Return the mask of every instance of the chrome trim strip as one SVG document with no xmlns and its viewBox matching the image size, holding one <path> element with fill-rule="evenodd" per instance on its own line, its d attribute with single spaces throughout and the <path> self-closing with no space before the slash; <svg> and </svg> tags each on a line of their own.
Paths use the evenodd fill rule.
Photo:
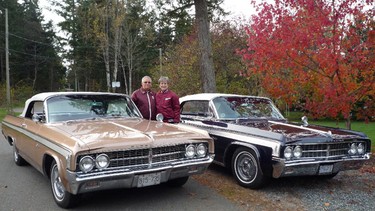
<svg viewBox="0 0 375 211">
<path fill-rule="evenodd" d="M 274 161 L 273 168 L 273 172 L 272 174 L 273 178 L 277 178 L 292 175 L 290 174 L 285 174 L 286 169 L 306 169 L 310 167 L 311 166 L 316 166 L 317 169 L 319 166 L 324 164 L 343 165 L 348 166 L 345 168 L 339 169 L 336 171 L 354 170 L 359 168 L 363 165 L 364 161 L 370 159 L 370 153 L 366 153 L 363 157 L 359 158 L 360 157 L 352 158 L 347 158 L 332 160 L 317 161 L 311 160 L 299 160 L 292 162 L 284 160 L 286 159 L 281 159 L 277 157 L 273 157 L 272 160 Z M 307 174 L 299 174 L 298 171 L 294 173 L 291 174 L 295 176 L 302 175 L 318 175 L 317 172 L 311 172 Z M 348 167 L 353 163 L 357 163 L 352 167 Z"/>
<path fill-rule="evenodd" d="M 70 161 L 71 160 L 69 160 L 72 154 L 72 151 L 71 151 L 67 148 L 60 145 L 54 143 L 49 140 L 35 134 L 29 131 L 22 128 L 6 122 L 2 122 L 2 124 L 6 125 L 8 127 L 29 137 L 39 143 L 55 151 L 63 156 L 67 159 L 68 165 L 67 165 L 69 168 Z"/>
<path fill-rule="evenodd" d="M 138 170 L 122 169 L 117 171 L 109 172 L 108 173 L 110 174 L 95 174 L 91 176 L 81 177 L 77 177 L 74 179 L 78 182 L 81 182 L 96 179 L 101 179 L 109 177 L 123 176 L 126 175 L 141 174 L 166 170 L 167 169 L 173 169 L 182 167 L 200 165 L 209 164 L 213 161 L 213 157 L 209 156 L 207 160 L 201 161 L 193 161 L 177 164 L 171 164 L 167 166 L 160 167 L 147 169 Z"/>
<path fill-rule="evenodd" d="M 140 170 L 124 172 L 120 172 L 103 175 L 92 176 L 83 178 L 78 178 L 76 172 L 67 171 L 68 185 L 67 189 L 74 194 L 89 192 L 99 190 L 111 189 L 116 188 L 127 188 L 136 187 L 138 178 L 139 175 L 156 172 L 160 172 L 162 175 L 162 182 L 165 182 L 171 179 L 175 178 L 187 176 L 204 173 L 204 172 L 212 162 L 214 156 L 210 155 L 205 161 L 196 162 L 180 164 L 176 165 L 169 165 L 165 167 L 156 168 L 152 169 Z M 92 181 L 93 183 L 97 182 L 99 186 L 91 187 L 93 188 L 85 186 Z"/>
<path fill-rule="evenodd" d="M 280 157 L 280 151 L 281 145 L 279 142 L 271 140 L 264 139 L 257 137 L 247 136 L 247 135 L 231 133 L 229 134 L 224 131 L 219 131 L 211 134 L 216 135 L 223 137 L 224 137 L 235 140 L 235 142 L 239 143 L 240 140 L 246 144 L 249 144 L 261 146 L 268 147 L 272 149 L 272 156 L 278 157 L 279 155 Z"/>
<path fill-rule="evenodd" d="M 203 128 L 209 132 L 207 133 L 217 136 L 226 137 L 226 138 L 238 141 L 242 141 L 242 142 L 255 145 L 259 145 L 271 148 L 272 150 L 272 155 L 276 157 L 280 156 L 280 151 L 281 145 L 280 141 L 275 140 L 271 139 L 264 139 L 266 138 L 252 136 L 251 134 L 225 129 L 221 129 L 220 127 L 210 126 L 205 126 L 202 124 L 194 124 L 184 123 L 186 124 L 201 128 Z"/>
<path fill-rule="evenodd" d="M 364 161 L 369 159 L 366 157 L 362 157 L 364 158 L 346 158 L 338 160 L 333 160 L 315 161 L 307 161 L 309 162 L 304 161 L 300 161 L 290 162 L 286 161 L 285 163 L 285 167 L 294 166 L 306 165 L 317 164 L 334 163 L 340 162 L 353 161 Z"/>
</svg>

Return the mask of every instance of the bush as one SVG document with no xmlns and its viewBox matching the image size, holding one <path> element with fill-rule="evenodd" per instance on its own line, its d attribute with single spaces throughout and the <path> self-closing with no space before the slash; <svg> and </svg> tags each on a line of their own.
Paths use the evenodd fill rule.
<svg viewBox="0 0 375 211">
<path fill-rule="evenodd" d="M 16 106 L 23 106 L 24 102 L 33 95 L 32 87 L 27 85 L 23 86 L 17 85 L 16 87 L 12 87 L 10 91 L 11 97 L 11 102 L 13 107 Z M 6 84 L 4 83 L 5 84 L 0 84 L 0 107 L 7 107 L 7 101 L 6 88 Z"/>
</svg>

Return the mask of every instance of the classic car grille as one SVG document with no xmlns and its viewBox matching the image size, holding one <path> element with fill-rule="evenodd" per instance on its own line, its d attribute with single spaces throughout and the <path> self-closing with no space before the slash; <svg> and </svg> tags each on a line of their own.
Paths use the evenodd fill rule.
<svg viewBox="0 0 375 211">
<path fill-rule="evenodd" d="M 110 167 L 114 167 L 131 166 L 147 164 L 154 163 L 169 161 L 174 161 L 185 158 L 185 145 L 178 145 L 176 146 L 161 147 L 150 149 L 146 149 L 134 150 L 114 152 L 107 153 L 111 161 Z"/>
<path fill-rule="evenodd" d="M 348 152 L 350 148 L 350 144 L 354 142 L 346 142 L 344 143 L 326 143 L 322 144 L 306 145 L 298 145 L 303 148 L 302 149 L 302 158 L 311 158 L 328 160 L 335 159 L 342 157 L 346 157 L 350 155 L 349 154 Z M 358 142 L 360 141 L 354 143 L 363 143 L 366 149 L 366 145 L 365 142 Z"/>
<path fill-rule="evenodd" d="M 173 162 L 178 162 L 188 160 L 185 156 L 186 146 L 189 144 L 181 144 L 179 145 L 167 146 L 152 148 L 141 149 L 120 151 L 100 152 L 101 153 L 91 154 L 79 155 L 77 159 L 77 171 L 80 172 L 79 161 L 85 156 L 91 156 L 95 160 L 96 156 L 102 154 L 106 154 L 110 160 L 110 165 L 104 170 L 125 169 L 134 169 L 147 168 L 151 165 L 157 167 L 155 166 L 160 166 L 167 165 Z M 208 148 L 207 142 L 205 146 Z M 96 171 L 95 169 L 92 171 Z"/>
</svg>

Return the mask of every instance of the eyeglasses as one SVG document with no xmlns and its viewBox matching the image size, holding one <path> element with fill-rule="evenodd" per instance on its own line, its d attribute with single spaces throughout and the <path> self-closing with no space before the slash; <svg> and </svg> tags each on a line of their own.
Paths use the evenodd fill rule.
<svg viewBox="0 0 375 211">
<path fill-rule="evenodd" d="M 150 84 L 152 82 L 148 81 L 144 81 L 143 83 L 147 83 Z"/>
</svg>

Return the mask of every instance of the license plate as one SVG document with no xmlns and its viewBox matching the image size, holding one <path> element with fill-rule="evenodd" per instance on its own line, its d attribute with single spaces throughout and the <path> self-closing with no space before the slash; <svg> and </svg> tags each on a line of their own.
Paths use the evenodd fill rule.
<svg viewBox="0 0 375 211">
<path fill-rule="evenodd" d="M 149 174 L 139 175 L 138 180 L 137 188 L 138 187 L 142 187 L 155 185 L 160 184 L 161 177 L 161 173 L 153 173 Z"/>
<path fill-rule="evenodd" d="M 331 174 L 333 169 L 333 165 L 321 165 L 319 168 L 319 174 Z"/>
</svg>

